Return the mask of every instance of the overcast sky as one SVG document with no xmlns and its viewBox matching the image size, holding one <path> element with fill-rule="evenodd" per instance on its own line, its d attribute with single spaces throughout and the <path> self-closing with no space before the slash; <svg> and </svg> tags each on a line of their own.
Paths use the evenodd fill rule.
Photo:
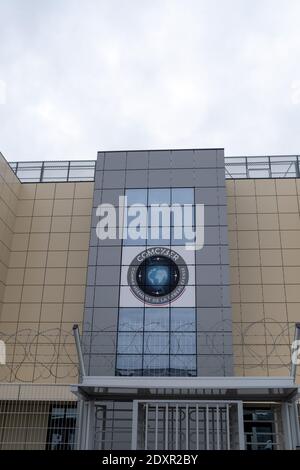
<svg viewBox="0 0 300 470">
<path fill-rule="evenodd" d="M 300 0 L 0 0 L 0 150 L 8 160 L 95 159 L 97 150 L 224 147 L 226 155 L 300 154 Z"/>
</svg>

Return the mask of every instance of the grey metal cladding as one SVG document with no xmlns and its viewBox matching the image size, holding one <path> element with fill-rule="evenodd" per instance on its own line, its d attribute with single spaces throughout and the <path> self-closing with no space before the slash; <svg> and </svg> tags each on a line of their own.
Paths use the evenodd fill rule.
<svg viewBox="0 0 300 470">
<path fill-rule="evenodd" d="M 96 167 L 95 165 L 96 171 L 103 170 L 104 168 L 104 152 L 98 152 L 97 154 Z"/>
<path fill-rule="evenodd" d="M 97 263 L 95 264 L 102 266 L 107 266 L 114 265 L 119 266 L 121 261 L 121 246 L 119 245 L 120 246 L 99 247 L 98 250 L 97 259 Z"/>
<path fill-rule="evenodd" d="M 220 202 L 218 194 L 219 190 L 219 187 L 216 191 L 216 188 L 200 188 L 196 187 L 195 190 L 195 203 L 198 204 L 205 204 L 205 206 L 214 205 L 218 205 Z"/>
<path fill-rule="evenodd" d="M 202 332 L 197 334 L 197 354 L 206 354 L 217 355 L 232 354 L 232 344 L 231 333 L 213 331 L 211 332 Z"/>
<path fill-rule="evenodd" d="M 196 284 L 199 285 L 221 285 L 225 281 L 222 279 L 221 266 L 219 265 L 205 265 L 207 266 L 196 265 Z"/>
<path fill-rule="evenodd" d="M 226 371 L 225 370 L 225 364 L 224 355 L 216 355 L 218 354 L 213 355 L 207 354 L 209 355 L 197 355 L 197 367 L 198 375 L 210 377 L 219 376 L 224 376 Z M 230 355 L 231 361 L 233 356 Z"/>
<path fill-rule="evenodd" d="M 101 376 L 111 376 L 115 375 L 115 354 L 93 354 L 90 356 L 90 360 L 89 371 L 90 375 Z"/>
<path fill-rule="evenodd" d="M 189 169 L 182 169 L 176 168 L 178 169 L 172 169 L 170 173 L 171 177 L 171 183 L 170 185 L 174 187 L 192 187 L 196 186 L 195 174 L 195 170 Z"/>
<path fill-rule="evenodd" d="M 104 169 L 107 170 L 121 170 L 126 168 L 126 152 L 106 152 L 105 155 Z"/>
<path fill-rule="evenodd" d="M 160 187 L 168 187 L 172 186 L 171 181 L 171 174 L 170 170 L 163 169 L 159 170 L 160 169 L 155 169 L 151 170 L 150 168 L 149 173 L 149 187 L 153 188 Z"/>
<path fill-rule="evenodd" d="M 196 187 L 217 187 L 218 185 L 218 180 L 217 173 L 216 169 L 208 168 L 204 168 L 200 169 L 195 169 L 195 175 Z"/>
<path fill-rule="evenodd" d="M 111 286 L 115 285 L 118 286 L 120 282 L 120 270 L 119 266 L 106 266 L 104 270 L 101 265 L 97 267 L 95 284 L 98 285 L 104 285 Z"/>
<path fill-rule="evenodd" d="M 119 297 L 119 286 L 110 286 L 109 288 L 106 286 L 96 286 L 95 288 L 94 303 L 94 307 L 118 307 Z"/>
<path fill-rule="evenodd" d="M 87 271 L 87 278 L 86 282 L 87 286 L 93 286 L 95 285 L 96 273 L 96 266 L 88 266 Z"/>
<path fill-rule="evenodd" d="M 142 152 L 136 151 L 129 152 L 131 151 L 127 152 L 127 164 L 126 168 L 129 170 L 141 169 L 146 170 L 148 169 L 148 151 L 140 151 Z"/>
<path fill-rule="evenodd" d="M 94 311 L 93 324 L 93 331 L 110 331 L 115 332 L 117 331 L 118 317 L 118 307 L 109 307 L 105 308 L 94 308 L 93 313 Z"/>
<path fill-rule="evenodd" d="M 227 307 L 221 308 L 206 308 L 197 308 L 197 330 L 201 332 L 226 331 L 230 333 L 232 328 L 231 321 L 231 309 Z"/>
<path fill-rule="evenodd" d="M 124 188 L 116 188 L 112 189 L 103 189 L 101 194 L 101 203 L 104 204 L 111 204 L 115 206 L 118 206 L 119 202 L 119 197 L 124 195 Z"/>
<path fill-rule="evenodd" d="M 102 171 L 95 171 L 95 177 L 94 190 L 97 190 L 102 189 L 103 184 L 103 176 L 104 172 Z"/>
<path fill-rule="evenodd" d="M 171 167 L 171 152 L 170 150 L 166 150 L 164 151 L 149 151 L 149 169 L 170 169 Z"/>
<path fill-rule="evenodd" d="M 107 170 L 104 172 L 103 181 L 103 188 L 106 189 L 115 189 L 124 188 L 125 184 L 125 170 Z"/>
<path fill-rule="evenodd" d="M 92 266 L 97 264 L 97 247 L 90 247 L 89 250 L 88 261 L 88 265 L 90 265 Z"/>
<path fill-rule="evenodd" d="M 126 175 L 126 188 L 136 188 L 137 186 L 142 187 L 147 187 L 148 185 L 148 172 L 144 170 L 140 170 L 137 169 L 133 170 L 127 170 Z"/>
<path fill-rule="evenodd" d="M 175 150 L 171 152 L 171 166 L 174 170 L 174 168 L 179 168 L 194 169 L 195 167 L 195 154 L 193 150 Z"/>
<path fill-rule="evenodd" d="M 228 286 L 202 285 L 196 285 L 196 291 L 197 307 L 231 307 L 229 296 L 229 290 Z"/>
<path fill-rule="evenodd" d="M 211 264 L 211 265 L 215 264 L 219 265 L 221 261 L 221 252 L 220 247 L 216 246 L 203 245 L 205 246 L 200 250 L 195 252 L 196 265 L 197 264 L 202 265 Z"/>
<path fill-rule="evenodd" d="M 210 149 L 200 150 L 195 149 L 194 151 L 195 165 L 196 168 L 215 168 L 217 165 L 217 154 L 218 150 L 214 149 Z"/>
</svg>

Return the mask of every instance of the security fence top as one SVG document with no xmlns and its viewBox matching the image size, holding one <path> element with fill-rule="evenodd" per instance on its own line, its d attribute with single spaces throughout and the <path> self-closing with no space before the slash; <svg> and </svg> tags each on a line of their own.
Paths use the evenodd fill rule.
<svg viewBox="0 0 300 470">
<path fill-rule="evenodd" d="M 233 156 L 225 157 L 225 175 L 227 179 L 279 178 L 300 178 L 300 155 L 289 155 L 287 156 Z M 22 182 L 65 182 L 88 181 L 94 181 L 96 160 L 74 160 L 72 161 L 45 161 L 23 162 L 10 162 L 9 164 L 14 172 Z"/>
</svg>

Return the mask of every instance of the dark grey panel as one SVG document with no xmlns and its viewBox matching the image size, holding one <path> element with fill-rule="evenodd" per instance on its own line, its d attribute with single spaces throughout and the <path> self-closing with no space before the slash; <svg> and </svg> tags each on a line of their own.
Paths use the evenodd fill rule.
<svg viewBox="0 0 300 470">
<path fill-rule="evenodd" d="M 193 150 L 175 150 L 171 152 L 171 164 L 172 168 L 191 168 L 191 169 L 195 168 L 195 155 Z"/>
<path fill-rule="evenodd" d="M 105 162 L 104 166 L 105 170 L 121 170 L 126 168 L 126 152 L 106 152 L 105 155 Z"/>
<path fill-rule="evenodd" d="M 96 165 L 96 171 L 103 170 L 104 166 L 104 152 L 98 152 L 97 156 Z"/>
<path fill-rule="evenodd" d="M 197 372 L 199 376 L 205 376 L 209 377 L 220 376 L 225 376 L 225 366 L 224 355 L 218 355 L 197 355 Z"/>
<path fill-rule="evenodd" d="M 173 169 L 171 172 L 171 178 L 172 186 L 175 187 L 194 187 L 196 184 L 195 175 L 194 170 L 182 169 Z"/>
<path fill-rule="evenodd" d="M 112 171 L 108 170 L 104 172 L 103 183 L 103 188 L 105 189 L 124 188 L 125 184 L 125 171 L 119 170 Z"/>
<path fill-rule="evenodd" d="M 220 264 L 220 248 L 217 246 L 212 246 L 204 245 L 203 249 L 196 251 L 195 256 L 196 260 L 196 264 L 201 264 L 199 265 L 206 264 Z"/>
<path fill-rule="evenodd" d="M 222 281 L 221 272 L 221 267 L 218 265 L 210 265 L 206 266 L 196 265 L 196 284 L 201 286 L 206 285 L 221 285 L 221 283 L 225 281 L 223 279 Z"/>
<path fill-rule="evenodd" d="M 171 168 L 171 151 L 167 150 L 165 151 L 149 151 L 149 167 L 150 169 Z"/>
<path fill-rule="evenodd" d="M 147 171 L 143 170 L 127 170 L 126 175 L 126 187 L 129 188 L 136 188 L 141 187 L 141 188 L 149 186 L 148 185 L 148 175 Z"/>
<path fill-rule="evenodd" d="M 100 267 L 97 267 L 95 284 L 97 285 L 101 285 L 112 286 L 114 285 L 118 286 L 120 282 L 120 267 L 118 266 L 107 266 L 103 267 L 99 266 Z"/>
<path fill-rule="evenodd" d="M 98 265 L 118 265 L 120 264 L 121 256 L 121 249 L 120 245 L 115 247 L 104 247 L 98 248 L 97 266 Z"/>
<path fill-rule="evenodd" d="M 93 323 L 93 331 L 116 331 L 118 322 L 118 308 L 116 307 L 112 308 L 109 307 L 105 308 L 94 308 Z"/>
<path fill-rule="evenodd" d="M 196 291 L 197 307 L 230 307 L 229 294 L 229 289 L 226 285 L 225 287 L 219 286 L 210 286 L 212 285 L 204 286 L 196 286 Z"/>
<path fill-rule="evenodd" d="M 104 286 L 96 286 L 95 289 L 94 303 L 94 307 L 118 307 L 119 297 L 119 287 L 117 286 L 108 287 Z"/>
<path fill-rule="evenodd" d="M 103 204 L 107 203 L 110 204 L 117 206 L 119 205 L 119 197 L 124 195 L 124 189 L 122 188 L 117 188 L 113 189 L 103 189 L 102 192 L 101 199 L 101 203 Z"/>
<path fill-rule="evenodd" d="M 215 355 L 232 354 L 232 343 L 231 332 L 229 333 L 220 332 L 214 331 L 216 332 L 209 332 L 201 333 L 203 332 L 197 334 L 197 354 L 208 354 Z"/>
<path fill-rule="evenodd" d="M 88 266 L 87 273 L 87 286 L 93 286 L 95 285 L 96 267 L 97 266 Z"/>
<path fill-rule="evenodd" d="M 107 376 L 111 376 L 115 375 L 115 356 L 114 354 L 110 355 L 106 354 L 106 355 L 99 354 L 99 355 L 92 354 L 90 358 L 90 362 L 89 373 L 90 375 Z"/>
<path fill-rule="evenodd" d="M 101 189 L 102 189 L 103 179 L 103 171 L 95 171 L 95 177 L 94 190 Z"/>
<path fill-rule="evenodd" d="M 127 155 L 127 169 L 142 169 L 146 170 L 148 167 L 148 151 L 143 151 L 145 152 L 128 152 Z"/>
<path fill-rule="evenodd" d="M 215 168 L 217 164 L 217 151 L 214 149 L 210 149 L 212 150 L 206 149 L 208 150 L 196 150 L 194 151 L 195 159 L 195 166 L 198 168 Z M 223 164 L 224 166 L 224 161 Z"/>
<path fill-rule="evenodd" d="M 197 330 L 201 332 L 210 331 L 227 331 L 231 333 L 231 308 L 197 308 Z"/>
<path fill-rule="evenodd" d="M 170 170 L 166 170 L 162 169 L 163 170 L 149 170 L 149 187 L 153 188 L 160 187 L 170 187 L 171 185 L 171 174 Z"/>
<path fill-rule="evenodd" d="M 91 247 L 89 248 L 88 263 L 90 265 L 96 265 L 97 261 L 97 247 Z"/>
<path fill-rule="evenodd" d="M 195 186 L 198 187 L 217 187 L 218 185 L 217 173 L 215 169 L 209 169 L 205 168 L 203 169 L 195 169 Z"/>
<path fill-rule="evenodd" d="M 85 298 L 85 307 L 90 308 L 92 308 L 94 304 L 94 292 L 95 290 L 94 286 L 88 286 L 86 287 Z"/>
</svg>

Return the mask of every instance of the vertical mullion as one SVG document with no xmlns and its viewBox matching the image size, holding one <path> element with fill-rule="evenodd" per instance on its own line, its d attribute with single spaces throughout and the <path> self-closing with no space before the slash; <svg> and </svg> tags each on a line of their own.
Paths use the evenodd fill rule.
<svg viewBox="0 0 300 470">
<path fill-rule="evenodd" d="M 178 447 L 178 404 L 176 404 L 176 408 L 175 421 L 175 450 L 179 450 Z"/>
<path fill-rule="evenodd" d="M 169 442 L 168 435 L 168 427 L 169 413 L 169 409 L 168 402 L 165 406 L 165 450 L 168 450 L 168 440 Z"/>
<path fill-rule="evenodd" d="M 200 405 L 196 404 L 196 450 L 199 450 L 199 406 Z"/>
<path fill-rule="evenodd" d="M 209 439 L 209 408 L 207 404 L 206 407 L 206 450 L 209 450 L 210 446 Z"/>
<path fill-rule="evenodd" d="M 217 450 L 220 450 L 220 409 L 218 404 L 216 407 L 216 418 L 217 436 Z"/>
<path fill-rule="evenodd" d="M 229 413 L 229 406 L 227 403 L 226 408 L 226 421 L 227 437 L 227 450 L 230 450 L 230 430 Z"/>
<path fill-rule="evenodd" d="M 159 408 L 158 410 L 158 405 L 155 405 L 155 450 L 157 450 L 158 446 L 158 414 Z"/>
<path fill-rule="evenodd" d="M 146 403 L 145 408 L 145 427 L 144 444 L 144 449 L 147 450 L 148 436 L 148 403 Z"/>
<path fill-rule="evenodd" d="M 188 450 L 189 448 L 189 406 L 187 403 L 186 408 L 186 449 L 184 450 Z"/>
</svg>

